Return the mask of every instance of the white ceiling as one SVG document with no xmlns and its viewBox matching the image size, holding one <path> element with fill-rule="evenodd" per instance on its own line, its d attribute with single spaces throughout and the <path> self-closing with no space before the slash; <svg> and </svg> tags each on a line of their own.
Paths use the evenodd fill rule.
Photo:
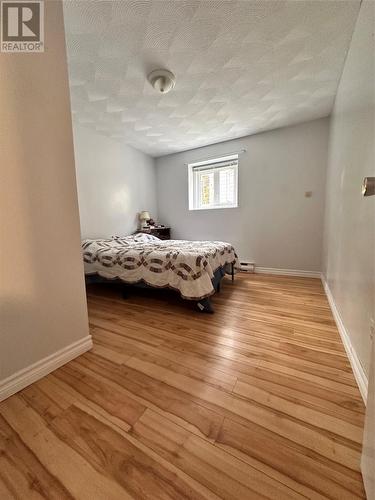
<svg viewBox="0 0 375 500">
<path fill-rule="evenodd" d="M 96 130 L 102 134 L 120 140 L 153 156 L 159 156 L 325 116 L 330 113 L 359 8 L 360 0 L 311 0 L 307 1 L 283 0 L 131 0 L 103 1 L 65 0 L 64 7 L 73 118 L 75 122 Z M 167 68 L 177 76 L 176 88 L 167 95 L 159 95 L 147 82 L 146 75 L 155 68 Z"/>
</svg>

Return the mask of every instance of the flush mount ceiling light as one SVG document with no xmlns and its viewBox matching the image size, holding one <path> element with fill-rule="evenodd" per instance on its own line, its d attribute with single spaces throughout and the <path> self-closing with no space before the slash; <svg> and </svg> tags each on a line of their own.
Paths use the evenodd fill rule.
<svg viewBox="0 0 375 500">
<path fill-rule="evenodd" d="M 158 69 L 151 72 L 148 76 L 148 80 L 153 87 L 156 91 L 163 94 L 167 93 L 174 88 L 176 80 L 174 75 L 170 71 L 163 69 Z"/>
</svg>

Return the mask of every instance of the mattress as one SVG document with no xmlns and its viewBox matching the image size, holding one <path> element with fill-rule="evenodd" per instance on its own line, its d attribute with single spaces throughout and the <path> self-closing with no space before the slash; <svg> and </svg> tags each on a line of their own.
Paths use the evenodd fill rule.
<svg viewBox="0 0 375 500">
<path fill-rule="evenodd" d="M 169 287 L 178 291 L 184 299 L 199 300 L 209 296 L 215 292 L 212 281 L 215 271 L 219 268 L 223 268 L 230 272 L 232 263 L 236 269 L 240 266 L 233 246 L 229 243 L 217 241 L 160 240 L 156 238 L 141 238 L 146 235 L 137 235 L 129 237 L 106 239 L 87 239 L 82 242 L 85 275 L 95 274 L 108 279 L 119 279 L 129 283 L 144 282 L 153 287 Z"/>
</svg>

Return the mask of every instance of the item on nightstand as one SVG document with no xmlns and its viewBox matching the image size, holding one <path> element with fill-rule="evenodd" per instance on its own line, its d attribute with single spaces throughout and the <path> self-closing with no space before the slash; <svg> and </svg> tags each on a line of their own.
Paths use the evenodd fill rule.
<svg viewBox="0 0 375 500">
<path fill-rule="evenodd" d="M 151 219 L 150 215 L 148 211 L 142 211 L 139 215 L 139 217 L 141 229 L 143 229 L 147 227 L 147 221 Z"/>
<path fill-rule="evenodd" d="M 137 231 L 135 232 L 138 233 L 144 233 L 153 235 L 162 240 L 169 240 L 171 237 L 171 228 L 166 226 L 162 226 L 158 225 L 159 226 L 152 227 L 148 226 Z"/>
</svg>

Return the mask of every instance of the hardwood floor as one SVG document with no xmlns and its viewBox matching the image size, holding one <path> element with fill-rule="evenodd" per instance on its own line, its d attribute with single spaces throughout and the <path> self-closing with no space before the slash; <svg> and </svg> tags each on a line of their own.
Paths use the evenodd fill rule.
<svg viewBox="0 0 375 500">
<path fill-rule="evenodd" d="M 88 291 L 89 319 L 95 346 L 92 350 L 0 404 L 0 499 L 121 499 L 130 498 L 171 499 L 225 498 L 230 499 L 365 498 L 359 469 L 364 411 L 364 407 L 320 282 L 315 279 L 240 274 L 234 282 L 224 281 L 221 293 L 213 298 L 216 314 L 202 315 L 170 292 L 136 291 L 125 301 L 115 286 L 91 286 Z"/>
</svg>

